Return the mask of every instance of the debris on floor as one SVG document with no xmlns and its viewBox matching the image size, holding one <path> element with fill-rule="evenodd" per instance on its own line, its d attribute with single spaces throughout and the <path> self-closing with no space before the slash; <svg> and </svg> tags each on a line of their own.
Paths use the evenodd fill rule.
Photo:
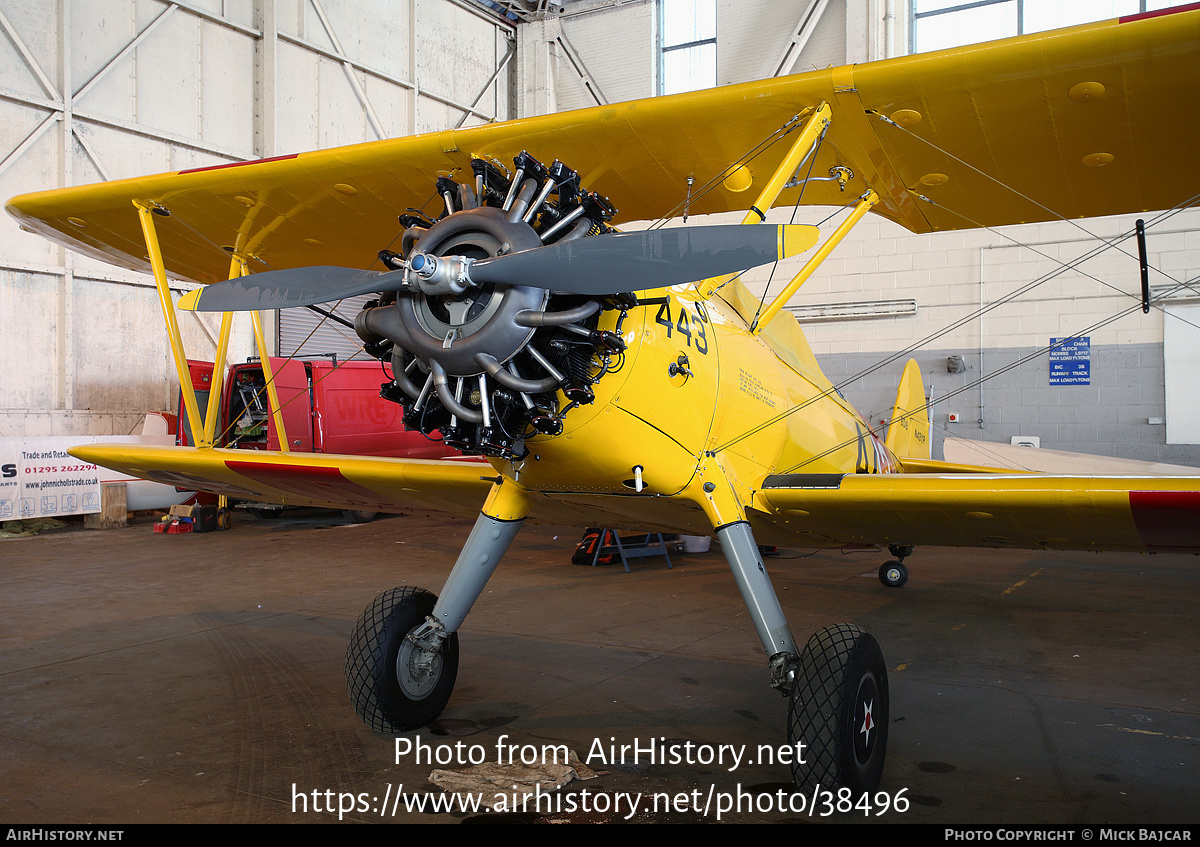
<svg viewBox="0 0 1200 847">
<path fill-rule="evenodd" d="M 519 763 L 505 764 L 487 762 L 459 770 L 434 770 L 429 777 L 430 781 L 448 792 L 480 798 L 481 805 L 490 808 L 514 809 L 521 806 L 522 798 L 559 790 L 575 779 L 584 780 L 593 779 L 600 776 L 580 761 L 576 752 L 572 750 L 567 763 L 542 761 L 529 765 Z"/>
<path fill-rule="evenodd" d="M 0 539 L 19 537 L 29 537 L 48 530 L 64 529 L 66 525 L 62 522 L 51 518 L 39 518 L 28 520 L 13 520 L 0 523 Z"/>
</svg>

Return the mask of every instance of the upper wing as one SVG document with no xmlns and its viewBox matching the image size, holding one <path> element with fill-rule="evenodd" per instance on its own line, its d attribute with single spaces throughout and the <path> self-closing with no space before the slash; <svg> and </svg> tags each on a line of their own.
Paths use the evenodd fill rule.
<svg viewBox="0 0 1200 847">
<path fill-rule="evenodd" d="M 470 160 L 476 156 L 508 165 L 521 149 L 546 162 L 558 157 L 580 172 L 585 187 L 609 196 L 621 208 L 617 220 L 657 219 L 681 208 L 695 178 L 690 214 L 746 210 L 791 143 L 788 137 L 758 148 L 802 110 L 826 101 L 833 111 L 833 123 L 812 167 L 813 176 L 824 176 L 837 164 L 855 173 L 843 193 L 833 182 L 812 183 L 802 193 L 805 204 L 842 205 L 871 186 L 882 198 L 873 210 L 916 232 L 1171 208 L 1190 197 L 1200 182 L 1200 159 L 1192 150 L 1200 125 L 1193 101 L 1200 72 L 1200 9 L 1111 21 L 946 51 L 595 108 L 315 152 L 26 195 L 11 200 L 7 208 L 27 228 L 73 248 L 131 268 L 146 270 L 143 238 L 131 201 L 158 204 L 158 235 L 170 273 L 200 282 L 226 278 L 229 258 L 223 247 L 260 259 L 250 270 L 326 265 L 367 268 L 396 235 L 395 215 L 409 207 L 441 208 L 433 184 L 437 173 L 472 183 Z M 743 170 L 722 182 L 726 169 L 758 149 Z M 800 189 L 792 187 L 778 198 L 782 206 L 796 202 Z M 926 195 L 938 205 L 923 203 L 912 192 Z"/>
<path fill-rule="evenodd" d="M 986 474 L 794 475 L 769 476 L 754 496 L 755 524 L 764 523 L 800 541 L 823 547 L 851 543 L 1043 549 L 1115 550 L 1200 553 L 1200 477 L 1090 477 Z"/>
<path fill-rule="evenodd" d="M 190 489 L 228 495 L 237 499 L 297 505 L 389 512 L 415 508 L 427 508 L 463 514 L 477 514 L 491 486 L 492 467 L 479 462 L 263 452 L 247 450 L 205 449 L 114 444 L 97 444 L 73 448 L 70 452 L 78 458 L 134 476 Z"/>
</svg>

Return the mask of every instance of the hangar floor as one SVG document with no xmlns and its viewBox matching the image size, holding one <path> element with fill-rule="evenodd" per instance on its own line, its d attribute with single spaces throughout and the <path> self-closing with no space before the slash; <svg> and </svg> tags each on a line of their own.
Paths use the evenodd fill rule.
<svg viewBox="0 0 1200 847">
<path fill-rule="evenodd" d="M 632 572 L 568 564 L 579 531 L 549 527 L 525 528 L 462 629 L 459 684 L 444 716 L 432 728 L 402 736 L 405 752 L 397 758 L 395 739 L 368 731 L 348 706 L 342 675 L 343 650 L 356 617 L 377 592 L 400 583 L 439 588 L 471 524 L 423 514 L 348 525 L 331 513 L 303 510 L 270 522 L 241 515 L 232 531 L 197 535 L 155 535 L 149 517 L 109 532 L 68 531 L 0 542 L 0 820 L 12 823 L 337 822 L 341 803 L 348 821 L 406 822 L 635 821 L 778 821 L 993 823 L 1194 823 L 1200 820 L 1200 614 L 1200 558 L 918 549 L 906 587 L 886 590 L 874 576 L 883 554 L 783 552 L 767 566 L 799 640 L 828 622 L 853 621 L 877 636 L 887 659 L 892 689 L 891 739 L 882 789 L 896 808 L 826 815 L 827 807 L 778 809 L 790 774 L 787 765 L 760 763 L 765 749 L 782 747 L 787 703 L 769 688 L 762 654 L 719 548 L 708 553 L 636 560 Z M 445 797 L 413 750 L 460 770 L 476 755 L 497 761 L 497 744 L 518 752 L 568 744 L 601 775 L 523 812 L 405 811 L 405 805 Z M 659 741 L 692 762 L 649 764 L 608 756 L 611 746 Z M 697 761 L 724 745 L 725 763 Z M 745 749 L 735 768 L 729 752 Z"/>
</svg>

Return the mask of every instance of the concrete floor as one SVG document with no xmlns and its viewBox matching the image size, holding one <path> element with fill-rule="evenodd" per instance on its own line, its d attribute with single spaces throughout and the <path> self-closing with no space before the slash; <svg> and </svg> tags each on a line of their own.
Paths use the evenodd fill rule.
<svg viewBox="0 0 1200 847">
<path fill-rule="evenodd" d="M 718 804 L 740 798 L 742 811 L 721 812 L 721 821 L 862 821 L 862 811 L 828 816 L 778 808 L 790 777 L 786 765 L 758 764 L 758 745 L 782 746 L 787 703 L 768 687 L 764 658 L 719 548 L 705 554 L 639 560 L 631 572 L 569 565 L 578 529 L 525 528 L 462 629 L 459 682 L 448 709 L 433 727 L 403 736 L 406 751 L 418 743 L 456 769 L 473 754 L 497 761 L 496 744 L 567 745 L 584 756 L 614 744 L 744 745 L 753 764 L 590 762 L 602 776 L 565 789 L 577 808 L 544 813 L 405 812 L 403 804 L 446 796 L 428 781 L 433 768 L 362 725 L 348 704 L 341 672 L 346 641 L 360 610 L 385 588 L 404 583 L 439 590 L 470 523 L 431 515 L 394 516 L 365 525 L 345 524 L 335 514 L 304 509 L 274 522 L 240 515 L 232 531 L 189 536 L 153 534 L 150 517 L 113 532 L 68 531 L 0 542 L 0 821 L 11 823 L 336 822 L 339 803 L 352 806 L 344 820 L 385 822 L 623 821 L 630 797 L 642 798 L 633 822 L 717 821 Z M 1200 559 L 1190 556 L 1142 556 L 923 549 L 910 558 L 911 579 L 903 589 L 884 589 L 874 576 L 885 555 L 787 552 L 767 564 L 798 640 L 829 622 L 853 621 L 877 636 L 887 661 L 892 687 L 891 739 L 881 791 L 907 808 L 866 819 L 931 823 L 1195 823 L 1200 820 Z M 670 812 L 647 808 L 660 793 L 688 796 Z"/>
</svg>

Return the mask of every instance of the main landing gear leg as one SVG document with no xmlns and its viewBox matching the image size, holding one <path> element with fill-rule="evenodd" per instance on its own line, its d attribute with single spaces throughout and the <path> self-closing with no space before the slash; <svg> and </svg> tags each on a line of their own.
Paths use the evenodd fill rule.
<svg viewBox="0 0 1200 847">
<path fill-rule="evenodd" d="M 716 528 L 716 533 L 759 637 L 770 660 L 772 686 L 786 693 L 791 687 L 791 676 L 799 652 L 766 570 L 749 523 L 745 521 L 739 521 Z"/>
<path fill-rule="evenodd" d="M 391 589 L 378 596 L 358 620 L 351 637 L 346 656 L 347 692 L 357 713 L 374 730 L 386 733 L 405 732 L 427 724 L 440 715 L 450 698 L 456 679 L 458 663 L 457 631 L 523 523 L 529 505 L 523 491 L 512 482 L 495 485 L 444 586 L 440 599 L 424 589 L 405 587 Z"/>
<path fill-rule="evenodd" d="M 740 521 L 716 528 L 716 532 L 760 638 L 770 658 L 772 685 L 788 696 L 788 743 L 800 754 L 792 766 L 793 780 L 798 787 L 818 786 L 828 790 L 849 789 L 855 796 L 874 791 L 880 783 L 886 750 L 889 704 L 887 673 L 882 654 L 874 638 L 857 627 L 846 623 L 826 627 L 814 634 L 799 654 L 747 521 Z"/>
</svg>

